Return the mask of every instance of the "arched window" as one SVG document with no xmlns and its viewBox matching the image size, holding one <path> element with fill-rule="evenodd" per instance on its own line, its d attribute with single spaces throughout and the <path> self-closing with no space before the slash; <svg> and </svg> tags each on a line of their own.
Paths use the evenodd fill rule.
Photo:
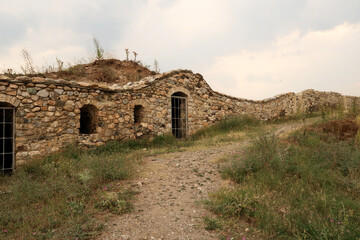
<svg viewBox="0 0 360 240">
<path fill-rule="evenodd" d="M 134 108 L 134 122 L 135 124 L 139 124 L 139 123 L 143 122 L 144 114 L 144 107 L 141 105 L 135 105 Z"/>
<path fill-rule="evenodd" d="M 5 103 L 0 102 L 0 171 L 4 173 L 10 172 L 14 169 L 15 151 L 15 108 L 11 104 Z"/>
<path fill-rule="evenodd" d="M 84 105 L 80 110 L 80 127 L 79 132 L 82 134 L 91 134 L 95 133 L 98 120 L 98 109 L 93 105 Z"/>
<path fill-rule="evenodd" d="M 183 138 L 187 136 L 187 95 L 181 92 L 175 92 L 171 97 L 171 103 L 172 125 L 172 131 L 173 135 L 177 138 Z"/>
</svg>

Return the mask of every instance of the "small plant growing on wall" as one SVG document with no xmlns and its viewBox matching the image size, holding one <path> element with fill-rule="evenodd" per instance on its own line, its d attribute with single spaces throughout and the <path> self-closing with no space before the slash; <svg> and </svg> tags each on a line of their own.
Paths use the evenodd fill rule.
<svg viewBox="0 0 360 240">
<path fill-rule="evenodd" d="M 57 66 L 57 70 L 59 71 L 63 71 L 63 66 L 64 62 L 60 60 L 60 59 L 56 57 Z"/>
<path fill-rule="evenodd" d="M 134 51 L 133 50 L 134 58 L 135 63 L 136 62 L 136 58 L 138 54 Z"/>
<path fill-rule="evenodd" d="M 3 74 L 11 76 L 16 75 L 15 69 L 14 71 L 12 68 L 7 68 L 9 69 L 4 69 L 2 70 Z"/>
<path fill-rule="evenodd" d="M 130 60 L 129 59 L 129 49 L 126 48 L 125 50 L 126 54 L 126 61 Z"/>
<path fill-rule="evenodd" d="M 97 40 L 94 36 L 93 41 L 95 48 L 96 54 L 96 58 L 97 60 L 101 60 L 104 59 L 104 50 L 101 46 L 98 40 L 98 38 Z"/>
<path fill-rule="evenodd" d="M 160 73 L 160 71 L 159 64 L 157 60 L 154 60 L 154 70 L 156 73 Z"/>
<path fill-rule="evenodd" d="M 25 63 L 25 66 L 21 66 L 21 68 L 24 74 L 35 74 L 35 68 L 33 64 L 33 60 L 28 50 L 24 48 L 23 48 L 21 52 L 23 58 Z"/>
</svg>

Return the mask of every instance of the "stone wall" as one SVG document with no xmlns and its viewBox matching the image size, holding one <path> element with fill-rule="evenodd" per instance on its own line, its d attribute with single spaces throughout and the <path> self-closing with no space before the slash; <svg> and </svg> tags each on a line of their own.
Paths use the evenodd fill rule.
<svg viewBox="0 0 360 240">
<path fill-rule="evenodd" d="M 188 134 L 192 134 L 201 127 L 213 124 L 228 115 L 235 114 L 247 114 L 263 120 L 292 115 L 301 112 L 309 112 L 331 107 L 341 107 L 345 109 L 360 108 L 360 98 L 345 96 L 338 93 L 307 90 L 298 94 L 288 93 L 260 101 L 255 101 L 232 97 L 213 91 L 200 74 L 195 74 L 187 70 L 179 70 L 142 79 L 138 82 L 129 83 L 122 86 L 115 84 L 111 86 L 100 84 L 82 83 L 71 81 L 48 79 L 36 77 L 32 78 L 24 76 L 11 79 L 0 75 L 0 102 L 11 104 L 16 110 L 16 161 L 17 165 L 25 163 L 29 159 L 42 155 L 57 151 L 67 144 L 74 143 L 89 145 L 100 145 L 107 141 L 117 139 L 123 140 L 139 138 L 144 136 L 165 134 L 172 131 L 171 95 L 179 91 L 187 96 Z M 90 115 L 94 117 L 94 131 L 90 134 L 80 134 L 80 117 L 84 115 L 84 109 L 93 109 Z M 138 115 L 136 124 L 134 120 L 134 109 L 141 109 Z"/>
</svg>

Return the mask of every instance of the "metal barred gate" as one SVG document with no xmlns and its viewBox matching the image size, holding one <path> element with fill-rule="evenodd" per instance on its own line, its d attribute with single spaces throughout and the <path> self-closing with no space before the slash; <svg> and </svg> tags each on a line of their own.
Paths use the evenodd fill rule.
<svg viewBox="0 0 360 240">
<path fill-rule="evenodd" d="M 0 107 L 0 171 L 4 173 L 5 172 L 10 172 L 14 169 L 15 149 L 15 109 L 11 107 Z"/>
<path fill-rule="evenodd" d="M 172 124 L 172 131 L 173 135 L 177 138 L 183 138 L 187 136 L 188 129 L 187 118 L 187 99 L 186 97 L 178 96 L 171 96 L 171 104 Z"/>
</svg>

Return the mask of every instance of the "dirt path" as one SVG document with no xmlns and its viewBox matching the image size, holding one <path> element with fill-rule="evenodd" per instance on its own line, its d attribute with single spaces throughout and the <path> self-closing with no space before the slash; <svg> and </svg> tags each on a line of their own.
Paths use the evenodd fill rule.
<svg viewBox="0 0 360 240">
<path fill-rule="evenodd" d="M 229 154 L 240 153 L 249 142 L 245 140 L 240 142 L 230 143 L 226 145 L 199 150 L 190 150 L 183 152 L 178 152 L 144 159 L 139 177 L 135 180 L 125 183 L 137 188 L 141 193 L 136 196 L 135 207 L 135 211 L 116 217 L 106 224 L 106 229 L 103 234 L 99 239 L 117 240 L 162 239 L 171 240 L 192 239 L 196 240 L 211 239 L 218 239 L 218 234 L 212 231 L 206 231 L 204 228 L 203 217 L 211 215 L 199 202 L 207 197 L 209 192 L 213 192 L 223 186 L 228 186 L 228 181 L 221 179 L 219 172 L 219 158 Z M 294 123 L 281 126 L 274 132 L 278 135 L 297 129 L 302 125 Z"/>
<path fill-rule="evenodd" d="M 129 239 L 133 240 L 144 239 L 218 239 L 216 234 L 205 230 L 203 224 L 203 216 L 210 214 L 197 202 L 207 197 L 208 193 L 213 191 L 219 188 L 226 183 L 219 175 L 219 167 L 217 160 L 226 154 L 236 153 L 244 143 L 233 143 L 219 148 L 213 148 L 194 151 L 178 152 L 155 157 L 150 157 L 145 159 L 141 171 L 140 178 L 128 183 L 138 187 L 140 194 L 136 196 L 135 211 L 131 213 L 120 216 L 107 224 L 108 228 L 104 234 L 99 239 Z"/>
</svg>

